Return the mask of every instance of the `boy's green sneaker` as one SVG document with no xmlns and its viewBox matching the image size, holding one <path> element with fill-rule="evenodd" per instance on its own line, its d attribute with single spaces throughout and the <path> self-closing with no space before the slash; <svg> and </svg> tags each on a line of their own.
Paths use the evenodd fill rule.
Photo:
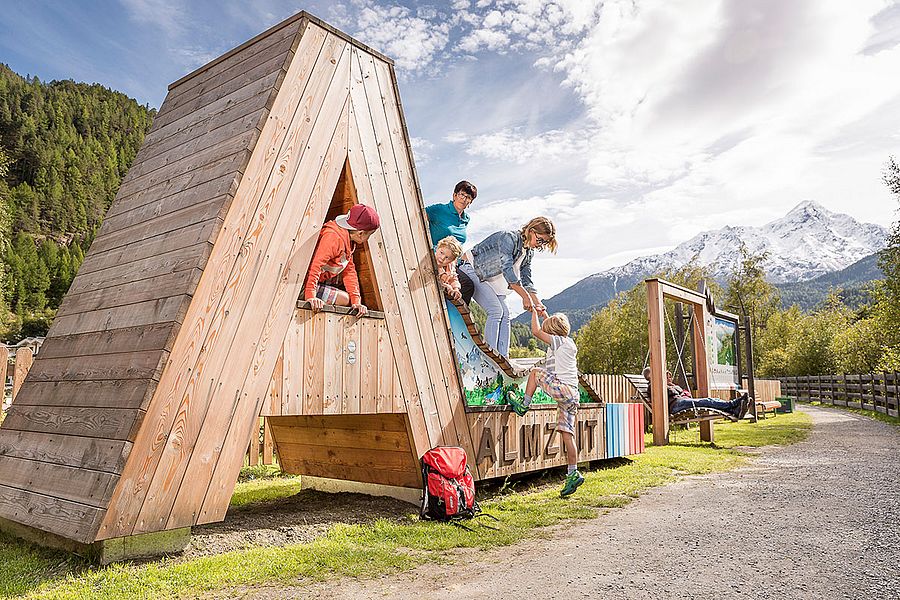
<svg viewBox="0 0 900 600">
<path fill-rule="evenodd" d="M 584 482 L 584 476 L 577 470 L 567 476 L 563 487 L 560 493 L 560 497 L 566 497 L 574 493 L 579 486 Z"/>
<path fill-rule="evenodd" d="M 517 396 L 514 391 L 509 391 L 507 394 L 507 403 L 518 416 L 524 416 L 529 409 L 529 407 L 519 400 Z"/>
</svg>

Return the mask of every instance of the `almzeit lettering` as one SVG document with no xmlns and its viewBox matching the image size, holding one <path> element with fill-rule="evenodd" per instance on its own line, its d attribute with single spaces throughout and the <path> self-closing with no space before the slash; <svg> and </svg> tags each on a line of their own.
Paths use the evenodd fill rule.
<svg viewBox="0 0 900 600">
<path fill-rule="evenodd" d="M 522 423 L 513 426 L 497 423 L 485 423 L 481 431 L 477 457 L 478 464 L 488 459 L 494 465 L 500 460 L 503 465 L 519 461 L 543 460 L 554 459 L 563 455 L 563 451 L 560 447 L 556 433 L 556 423 L 542 423 Z M 577 422 L 576 429 L 576 444 L 580 456 L 584 453 L 592 455 L 602 443 L 598 419 L 585 419 Z"/>
</svg>

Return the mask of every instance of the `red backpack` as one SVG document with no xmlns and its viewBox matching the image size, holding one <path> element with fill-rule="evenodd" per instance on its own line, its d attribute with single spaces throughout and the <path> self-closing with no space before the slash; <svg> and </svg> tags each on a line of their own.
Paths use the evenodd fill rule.
<svg viewBox="0 0 900 600">
<path fill-rule="evenodd" d="M 420 518 L 429 520 L 446 521 L 472 518 L 481 510 L 475 500 L 475 490 L 474 481 L 468 467 L 465 451 L 458 447 L 437 447 L 430 450 L 422 457 L 424 490 Z"/>
</svg>

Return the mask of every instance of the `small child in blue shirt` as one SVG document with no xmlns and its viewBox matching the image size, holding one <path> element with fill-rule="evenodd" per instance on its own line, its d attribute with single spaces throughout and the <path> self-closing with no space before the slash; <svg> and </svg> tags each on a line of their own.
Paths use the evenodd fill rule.
<svg viewBox="0 0 900 600">
<path fill-rule="evenodd" d="M 575 443 L 575 425 L 580 396 L 578 386 L 577 347 L 570 335 L 570 322 L 564 313 L 557 313 L 544 319 L 540 326 L 538 322 L 538 311 L 532 310 L 532 334 L 549 346 L 543 365 L 531 368 L 526 385 L 524 402 L 519 401 L 513 393 L 509 393 L 508 402 L 514 411 L 520 416 L 524 415 L 530 407 L 532 397 L 538 386 L 557 402 L 557 430 L 560 434 L 567 458 L 568 470 L 566 481 L 560 495 L 565 497 L 573 493 L 584 482 L 584 478 L 577 468 L 577 449 Z"/>
</svg>

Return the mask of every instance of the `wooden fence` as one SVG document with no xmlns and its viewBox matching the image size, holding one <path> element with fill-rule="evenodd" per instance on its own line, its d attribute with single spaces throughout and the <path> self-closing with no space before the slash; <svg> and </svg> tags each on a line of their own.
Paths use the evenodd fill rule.
<svg viewBox="0 0 900 600">
<path fill-rule="evenodd" d="M 274 442 L 268 422 L 265 417 L 259 417 L 259 427 L 257 435 L 252 437 L 246 459 L 247 464 L 251 466 L 262 465 L 271 465 L 275 464 Z"/>
<path fill-rule="evenodd" d="M 622 375 L 594 374 L 583 374 L 589 384 L 597 394 L 601 397 L 604 402 L 611 403 L 620 403 L 633 402 L 637 397 L 634 389 Z"/>
<path fill-rule="evenodd" d="M 847 375 L 832 375 L 785 377 L 780 379 L 785 395 L 791 396 L 801 401 L 817 401 L 828 404 L 872 410 L 895 417 L 900 416 L 900 372 L 886 372 L 882 373 Z"/>
<path fill-rule="evenodd" d="M 589 383 L 605 402 L 614 403 L 635 402 L 638 398 L 635 391 L 623 375 L 594 374 L 584 374 Z M 782 385 L 780 380 L 774 379 L 754 379 L 756 401 L 770 401 L 781 395 Z M 712 396 L 730 400 L 734 393 L 729 390 L 712 391 Z M 747 389 L 747 381 L 745 377 L 744 382 L 744 388 Z"/>
<path fill-rule="evenodd" d="M 0 399 L 0 421 L 11 403 L 18 393 L 33 362 L 33 350 L 29 347 L 13 349 L 12 355 L 9 348 L 0 343 L 0 380 L 4 385 L 3 395 Z M 11 380 L 7 386 L 8 375 L 11 371 Z M 9 389 L 9 397 L 7 400 L 7 389 Z"/>
</svg>

